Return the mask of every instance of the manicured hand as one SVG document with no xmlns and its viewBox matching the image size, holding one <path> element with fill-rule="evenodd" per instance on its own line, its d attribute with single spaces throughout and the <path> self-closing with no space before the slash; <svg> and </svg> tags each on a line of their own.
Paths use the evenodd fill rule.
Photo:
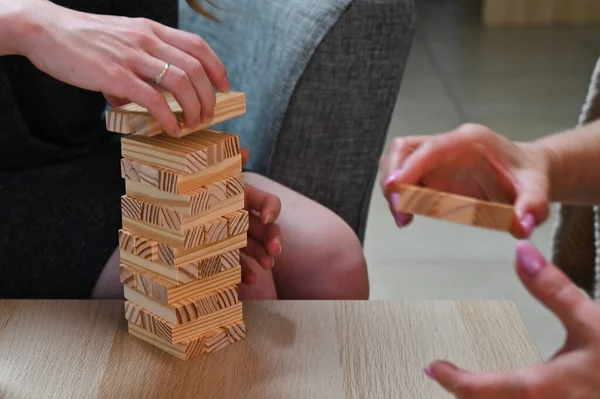
<svg viewBox="0 0 600 399">
<path fill-rule="evenodd" d="M 275 258 L 281 253 L 281 232 L 279 227 L 275 222 L 279 216 L 281 209 L 281 200 L 276 196 L 268 193 L 253 186 L 247 184 L 245 187 L 245 208 L 249 213 L 249 219 L 248 244 L 246 248 L 242 249 L 240 253 L 244 275 L 243 279 L 245 284 L 253 284 L 257 282 L 257 275 L 252 271 L 259 267 L 267 270 L 272 268 L 275 262 Z M 242 154 L 243 164 L 246 163 L 249 157 L 249 153 L 247 149 L 242 149 Z"/>
<path fill-rule="evenodd" d="M 230 90 L 225 68 L 210 46 L 198 35 L 171 28 L 147 19 L 119 17 L 84 13 L 65 8 L 44 0 L 24 0 L 27 18 L 23 26 L 23 34 L 19 36 L 19 52 L 27 57 L 36 67 L 61 81 L 85 89 L 103 93 L 112 105 L 134 102 L 148 109 L 168 134 L 175 136 L 181 135 L 181 130 L 174 115 L 159 90 L 172 92 L 183 109 L 185 124 L 189 127 L 197 126 L 200 122 L 212 119 L 216 99 L 213 87 L 222 92 Z M 152 80 L 163 71 L 165 63 L 172 64 L 159 87 L 155 86 Z"/>
<path fill-rule="evenodd" d="M 392 191 L 395 184 L 419 185 L 447 192 L 465 195 L 480 199 L 514 204 L 518 221 L 511 230 L 513 235 L 520 238 L 529 236 L 536 225 L 545 221 L 549 212 L 549 187 L 548 174 L 549 162 L 548 155 L 543 149 L 530 144 L 512 142 L 481 125 L 468 124 L 448 133 L 429 136 L 413 136 L 398 138 L 389 146 L 380 161 L 381 184 L 385 195 L 390 203 L 390 208 L 399 227 L 407 226 L 412 220 L 411 214 L 395 213 L 391 205 L 398 194 Z"/>
<path fill-rule="evenodd" d="M 528 243 L 520 242 L 517 251 L 517 273 L 528 290 L 562 321 L 567 331 L 567 339 L 562 348 L 547 362 L 519 370 L 506 372 L 489 372 L 475 373 L 463 370 L 445 361 L 436 361 L 425 369 L 425 373 L 436 380 L 440 385 L 460 399 L 589 399 L 600 398 L 600 306 L 579 290 L 557 267 L 548 263 L 535 247 Z"/>
</svg>

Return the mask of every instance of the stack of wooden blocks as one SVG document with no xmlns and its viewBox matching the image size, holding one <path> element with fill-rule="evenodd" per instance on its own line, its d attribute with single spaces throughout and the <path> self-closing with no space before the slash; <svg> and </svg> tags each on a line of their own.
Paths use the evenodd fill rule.
<svg viewBox="0 0 600 399">
<path fill-rule="evenodd" d="M 221 349 L 245 337 L 242 305 L 238 297 L 238 285 L 241 281 L 240 249 L 246 246 L 249 216 L 244 207 L 244 184 L 239 136 L 210 129 L 205 126 L 184 130 L 184 137 L 177 138 L 162 134 L 159 126 L 145 109 L 133 103 L 107 111 L 107 130 L 130 135 L 122 137 L 121 175 L 125 179 L 126 193 L 121 199 L 122 227 L 118 234 L 121 259 L 120 275 L 125 297 L 125 316 L 130 334 L 182 359 L 186 359 Z M 218 94 L 212 123 L 217 123 L 245 113 L 245 96 L 241 93 Z M 183 119 L 182 110 L 170 94 L 166 93 L 165 97 L 178 118 Z"/>
</svg>

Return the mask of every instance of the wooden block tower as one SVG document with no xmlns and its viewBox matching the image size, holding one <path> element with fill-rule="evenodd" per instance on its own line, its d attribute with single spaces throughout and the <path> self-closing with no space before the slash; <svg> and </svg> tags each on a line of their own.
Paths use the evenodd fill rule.
<svg viewBox="0 0 600 399">
<path fill-rule="evenodd" d="M 205 126 L 183 130 L 184 136 L 177 138 L 162 134 L 159 126 L 145 109 L 132 103 L 106 111 L 107 130 L 130 135 L 122 137 L 121 175 L 125 179 L 126 193 L 121 199 L 122 229 L 118 231 L 121 260 L 120 279 L 124 286 L 125 311 L 129 332 L 136 337 L 184 360 L 221 349 L 245 337 L 242 304 L 238 298 L 238 285 L 241 281 L 240 249 L 246 246 L 249 216 L 244 207 L 244 183 L 239 137 L 233 134 L 209 129 Z M 212 123 L 217 123 L 245 113 L 244 93 L 218 94 Z M 181 122 L 184 113 L 172 96 L 166 92 L 165 98 Z"/>
</svg>

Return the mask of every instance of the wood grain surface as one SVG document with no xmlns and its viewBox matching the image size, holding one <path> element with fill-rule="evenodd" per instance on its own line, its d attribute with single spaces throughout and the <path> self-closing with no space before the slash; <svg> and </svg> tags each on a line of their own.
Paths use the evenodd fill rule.
<svg viewBox="0 0 600 399">
<path fill-rule="evenodd" d="M 509 302 L 480 302 L 286 301 L 243 302 L 246 338 L 219 351 L 183 361 L 129 334 L 123 313 L 124 301 L 64 301 L 0 300 L 0 395 L 3 399 L 44 398 L 320 398 L 372 398 L 443 399 L 452 397 L 423 375 L 422 369 L 430 360 L 444 358 L 470 370 L 504 370 L 517 368 L 540 362 L 540 357 L 514 305 Z"/>
<path fill-rule="evenodd" d="M 130 103 L 105 111 L 106 129 L 112 132 L 128 134 L 136 134 L 142 136 L 155 136 L 163 133 L 162 136 L 167 136 L 163 132 L 159 124 L 153 116 L 151 116 L 147 109 L 134 103 Z M 184 125 L 183 118 L 183 110 L 177 102 L 172 93 L 166 92 L 163 94 L 170 108 L 175 114 L 184 136 L 194 132 L 239 116 L 246 112 L 246 99 L 245 94 L 240 92 L 220 93 L 216 93 L 216 101 L 212 120 L 191 128 Z"/>
<path fill-rule="evenodd" d="M 519 225 L 515 216 L 513 205 L 480 200 L 465 196 L 443 192 L 429 188 L 411 185 L 397 184 L 390 191 L 399 194 L 392 206 L 395 211 L 441 219 L 446 221 L 499 231 L 512 231 Z"/>
</svg>

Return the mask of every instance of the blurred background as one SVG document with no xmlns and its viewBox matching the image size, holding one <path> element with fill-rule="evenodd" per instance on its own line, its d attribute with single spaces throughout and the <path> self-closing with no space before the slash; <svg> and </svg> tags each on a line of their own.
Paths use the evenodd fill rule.
<svg viewBox="0 0 600 399">
<path fill-rule="evenodd" d="M 563 0 L 416 0 L 417 30 L 387 140 L 399 136 L 433 134 L 452 129 L 465 122 L 481 123 L 513 140 L 528 140 L 575 126 L 584 101 L 593 69 L 600 52 L 600 24 L 600 0 L 569 0 L 570 6 Z M 523 288 L 514 271 L 514 255 L 517 241 L 504 234 L 418 217 L 409 228 L 397 229 L 377 184 L 373 193 L 366 236 L 365 249 L 369 266 L 372 299 L 424 299 L 428 300 L 459 299 L 494 299 L 515 301 L 544 358 L 548 357 L 563 344 L 564 334 L 561 324 Z M 532 241 L 549 257 L 555 210 L 552 217 L 534 233 Z"/>
</svg>

